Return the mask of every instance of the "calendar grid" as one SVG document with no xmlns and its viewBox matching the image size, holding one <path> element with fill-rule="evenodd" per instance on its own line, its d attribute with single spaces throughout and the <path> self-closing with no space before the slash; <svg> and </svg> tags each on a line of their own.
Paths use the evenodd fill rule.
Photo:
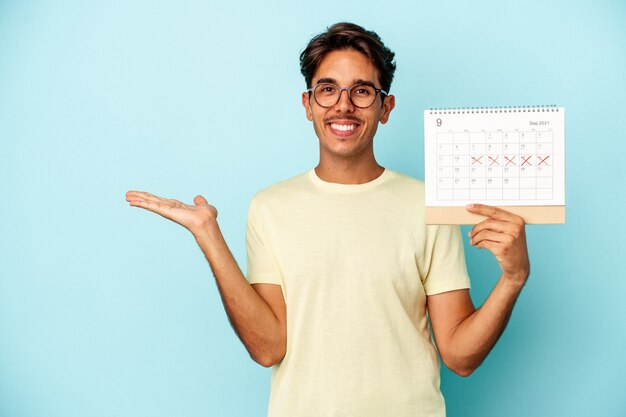
<svg viewBox="0 0 626 417">
<path fill-rule="evenodd" d="M 553 198 L 553 173 L 552 169 L 553 151 L 553 136 L 551 130 L 499 131 L 460 131 L 438 132 L 436 136 L 437 155 L 436 160 L 436 194 L 438 199 L 444 201 L 468 200 L 477 201 L 508 201 L 549 200 Z"/>
</svg>

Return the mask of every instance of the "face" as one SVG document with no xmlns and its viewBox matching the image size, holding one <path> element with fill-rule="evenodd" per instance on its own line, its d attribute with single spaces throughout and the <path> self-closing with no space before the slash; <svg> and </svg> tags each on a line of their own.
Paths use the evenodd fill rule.
<svg viewBox="0 0 626 417">
<path fill-rule="evenodd" d="M 313 97 L 313 93 L 303 93 L 302 102 L 306 110 L 307 118 L 313 122 L 314 128 L 320 142 L 320 159 L 338 157 L 351 159 L 371 156 L 373 159 L 373 139 L 379 123 L 386 123 L 395 104 L 395 100 L 393 96 L 384 97 L 378 94 L 374 103 L 368 108 L 359 108 L 354 106 L 349 99 L 346 91 L 342 91 L 339 102 L 332 107 L 326 108 L 319 106 Z M 352 49 L 329 52 L 321 62 L 312 80 L 312 87 L 321 82 L 333 83 L 342 88 L 347 88 L 364 81 L 373 83 L 376 88 L 381 88 L 377 69 L 366 56 Z"/>
</svg>

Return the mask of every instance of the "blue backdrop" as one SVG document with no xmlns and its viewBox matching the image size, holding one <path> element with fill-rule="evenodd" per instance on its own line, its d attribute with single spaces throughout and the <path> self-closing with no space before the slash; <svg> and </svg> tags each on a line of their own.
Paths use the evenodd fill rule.
<svg viewBox="0 0 626 417">
<path fill-rule="evenodd" d="M 310 37 L 336 21 L 350 20 L 377 31 L 397 55 L 398 70 L 392 89 L 398 105 L 375 139 L 378 161 L 385 166 L 423 179 L 423 108 L 440 107 L 559 104 L 567 110 L 567 225 L 527 227 L 532 273 L 504 336 L 479 370 L 465 380 L 444 369 L 441 381 L 450 416 L 626 416 L 625 301 L 626 283 L 618 260 L 623 254 L 624 165 L 626 121 L 626 2 L 616 0 L 582 1 L 362 1 L 273 2 L 35 1 L 2 0 L 0 6 L 0 415 L 4 417 L 265 416 L 270 372 L 252 362 L 229 326 L 208 266 L 190 234 L 177 225 L 126 204 L 123 193 L 132 188 L 189 201 L 199 192 L 218 208 L 221 227 L 236 259 L 245 268 L 245 221 L 249 197 L 267 185 L 310 169 L 317 163 L 317 140 L 299 101 L 305 85 L 299 72 L 298 55 Z M 475 302 L 481 304 L 500 275 L 491 253 L 465 246 Z"/>
</svg>

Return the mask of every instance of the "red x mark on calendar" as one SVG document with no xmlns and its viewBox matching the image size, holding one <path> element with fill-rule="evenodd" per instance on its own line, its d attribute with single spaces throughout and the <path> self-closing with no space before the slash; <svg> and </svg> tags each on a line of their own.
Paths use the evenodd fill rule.
<svg viewBox="0 0 626 417">
<path fill-rule="evenodd" d="M 482 165 L 482 162 L 479 160 L 483 158 L 481 157 L 483 156 L 477 157 L 472 156 L 471 159 L 472 157 L 472 165 L 475 165 L 473 164 L 478 163 Z"/>
<path fill-rule="evenodd" d="M 523 165 L 528 164 L 530 166 L 531 166 L 530 161 L 531 156 L 526 157 L 522 156 L 521 157 L 522 161 L 521 166 L 525 166 Z"/>
<path fill-rule="evenodd" d="M 546 161 L 549 157 L 549 155 L 542 159 L 540 156 L 537 156 L 538 160 L 539 158 L 538 166 L 542 164 L 546 165 L 546 166 L 548 165 Z"/>
<path fill-rule="evenodd" d="M 490 166 L 494 165 L 494 163 L 497 165 L 501 165 L 498 162 L 498 156 L 495 157 L 495 159 L 490 156 L 488 157 L 491 162 L 490 161 Z"/>
<path fill-rule="evenodd" d="M 514 161 L 515 157 L 513 156 L 510 158 L 506 156 L 504 156 L 504 158 L 506 161 L 506 166 L 507 166 L 511 164 L 515 166 L 516 165 Z"/>
</svg>

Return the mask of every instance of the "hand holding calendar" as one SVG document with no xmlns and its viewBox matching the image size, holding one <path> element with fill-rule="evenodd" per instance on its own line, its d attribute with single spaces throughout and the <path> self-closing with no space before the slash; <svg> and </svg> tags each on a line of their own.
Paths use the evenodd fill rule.
<svg viewBox="0 0 626 417">
<path fill-rule="evenodd" d="M 518 285 L 523 286 L 530 272 L 530 267 L 525 234 L 525 223 L 522 218 L 509 212 L 496 207 L 477 204 L 473 204 L 466 207 L 471 212 L 489 217 L 487 219 L 479 223 L 469 232 L 470 244 L 478 248 L 485 248 L 493 253 L 500 266 L 504 278 Z"/>
<path fill-rule="evenodd" d="M 430 224 L 475 224 L 484 218 L 465 211 L 466 204 L 477 203 L 501 207 L 522 217 L 528 223 L 565 223 L 565 159 L 564 108 L 552 106 L 536 107 L 430 110 L 424 111 L 426 203 L 426 222 Z"/>
</svg>

